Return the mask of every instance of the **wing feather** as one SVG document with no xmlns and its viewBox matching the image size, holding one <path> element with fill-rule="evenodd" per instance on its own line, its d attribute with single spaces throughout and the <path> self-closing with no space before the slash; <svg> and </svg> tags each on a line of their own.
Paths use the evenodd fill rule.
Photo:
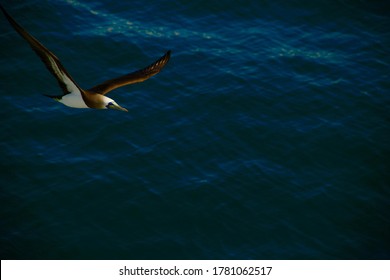
<svg viewBox="0 0 390 280">
<path fill-rule="evenodd" d="M 44 63 L 49 71 L 53 74 L 60 86 L 64 94 L 78 91 L 82 92 L 81 88 L 77 85 L 56 56 L 25 30 L 10 16 L 4 8 L 0 4 L 0 7 L 9 22 L 16 31 L 28 42 L 31 47 Z"/>
<path fill-rule="evenodd" d="M 171 51 L 168 51 L 160 58 L 156 61 L 150 65 L 140 70 L 112 79 L 106 81 L 89 89 L 89 91 L 100 94 L 104 95 L 113 90 L 119 87 L 131 84 L 142 82 L 147 79 L 155 75 L 160 72 L 162 68 L 166 65 L 170 58 Z"/>
</svg>

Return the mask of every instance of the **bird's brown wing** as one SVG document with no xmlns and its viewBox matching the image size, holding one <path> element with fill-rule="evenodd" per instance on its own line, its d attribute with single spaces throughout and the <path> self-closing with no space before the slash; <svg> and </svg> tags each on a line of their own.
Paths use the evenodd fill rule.
<svg viewBox="0 0 390 280">
<path fill-rule="evenodd" d="M 71 92 L 76 92 L 78 91 L 83 92 L 68 73 L 59 60 L 56 56 L 25 30 L 10 16 L 4 8 L 0 4 L 0 7 L 9 22 L 16 31 L 29 43 L 31 47 L 36 53 L 44 63 L 49 71 L 51 72 L 58 82 L 64 94 L 67 94 Z"/>
<path fill-rule="evenodd" d="M 170 58 L 171 51 L 168 51 L 160 58 L 152 64 L 140 70 L 124 75 L 120 77 L 108 80 L 100 84 L 93 87 L 89 91 L 100 94 L 104 95 L 113 90 L 119 87 L 135 83 L 141 82 L 160 72 L 162 68 L 166 65 Z"/>
</svg>

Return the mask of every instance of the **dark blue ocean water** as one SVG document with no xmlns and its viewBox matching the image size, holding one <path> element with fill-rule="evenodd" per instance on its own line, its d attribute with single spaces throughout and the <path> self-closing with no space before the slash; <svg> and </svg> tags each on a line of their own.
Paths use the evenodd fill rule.
<svg viewBox="0 0 390 280">
<path fill-rule="evenodd" d="M 340 0 L 184 1 L 77 1 L 1 1 L 9 13 L 25 28 L 56 54 L 80 86 L 85 88 L 148 65 L 170 48 L 173 56 L 163 71 L 146 82 L 118 89 L 108 95 L 130 111 L 70 109 L 41 95 L 61 93 L 57 83 L 31 49 L 0 14 L 0 102 L 1 130 L 0 135 L 1 175 L 0 259 L 390 259 L 389 176 L 389 72 L 390 20 L 386 1 Z"/>
</svg>

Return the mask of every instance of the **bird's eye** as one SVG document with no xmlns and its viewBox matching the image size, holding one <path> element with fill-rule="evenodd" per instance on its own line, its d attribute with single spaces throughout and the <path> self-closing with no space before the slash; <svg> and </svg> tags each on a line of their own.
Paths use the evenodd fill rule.
<svg viewBox="0 0 390 280">
<path fill-rule="evenodd" d="M 113 104 L 114 103 L 110 102 L 105 106 L 108 108 L 113 105 Z"/>
</svg>

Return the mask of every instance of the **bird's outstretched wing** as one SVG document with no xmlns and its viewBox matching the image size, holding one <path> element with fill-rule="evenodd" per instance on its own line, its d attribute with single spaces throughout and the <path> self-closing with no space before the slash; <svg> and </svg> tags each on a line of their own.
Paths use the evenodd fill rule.
<svg viewBox="0 0 390 280">
<path fill-rule="evenodd" d="M 58 82 L 65 95 L 71 92 L 82 91 L 74 81 L 63 66 L 57 57 L 45 47 L 36 39 L 20 26 L 7 12 L 0 4 L 0 7 L 9 22 L 16 31 L 29 43 L 31 47 L 45 64 L 47 68 L 54 76 Z"/>
<path fill-rule="evenodd" d="M 141 82 L 160 72 L 162 68 L 166 65 L 170 58 L 171 51 L 168 51 L 160 58 L 152 64 L 140 70 L 124 75 L 120 77 L 109 80 L 97 85 L 90 89 L 88 91 L 104 95 L 113 90 L 119 87 L 124 86 L 130 84 Z"/>
</svg>

